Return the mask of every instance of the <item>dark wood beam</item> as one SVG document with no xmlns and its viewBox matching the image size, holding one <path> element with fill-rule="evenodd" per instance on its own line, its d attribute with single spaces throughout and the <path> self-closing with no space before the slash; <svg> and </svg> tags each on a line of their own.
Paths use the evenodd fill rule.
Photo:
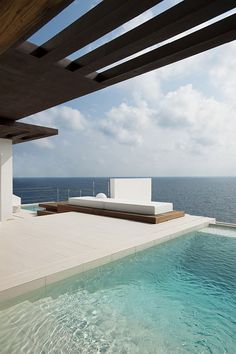
<svg viewBox="0 0 236 354">
<path fill-rule="evenodd" d="M 92 42 L 100 38 L 153 6 L 161 2 L 163 0 L 103 0 L 95 7 L 65 29 L 59 33 L 36 50 L 32 54 L 41 58 L 40 63 L 48 65 L 62 59 Z"/>
<path fill-rule="evenodd" d="M 11 47 L 19 45 L 23 41 L 30 36 L 72 2 L 74 0 L 0 0 L 0 55 Z"/>
<path fill-rule="evenodd" d="M 223 0 L 197 0 L 199 1 L 186 0 L 172 7 L 159 15 L 119 37 L 109 42 L 86 54 L 74 61 L 68 66 L 68 70 L 77 71 L 82 74 L 86 75 L 94 71 L 105 67 L 134 54 L 144 49 L 166 40 L 185 31 L 190 29 L 223 13 L 234 8 L 236 4 L 235 0 L 221 1 Z"/>
<path fill-rule="evenodd" d="M 4 119 L 0 119 L 0 138 L 8 139 L 12 140 L 13 144 L 44 138 L 58 134 L 58 130 L 56 129 L 29 124 L 16 122 L 12 122 Z"/>
<path fill-rule="evenodd" d="M 93 80 L 76 73 L 71 72 L 60 66 L 53 65 L 48 72 L 36 73 L 33 71 L 34 61 L 40 60 L 26 53 L 15 50 L 11 50 L 4 54 L 0 61 L 0 76 L 1 80 L 0 91 L 0 117 L 12 120 L 17 120 L 41 111 L 94 91 L 101 89 L 102 85 Z"/>
<path fill-rule="evenodd" d="M 236 15 L 232 15 L 224 19 L 180 39 L 172 42 L 126 62 L 107 70 L 97 75 L 96 80 L 106 86 L 114 84 L 164 66 L 200 53 L 236 39 Z"/>
<path fill-rule="evenodd" d="M 126 62 L 100 74 L 94 73 L 94 77 L 90 78 L 84 77 L 78 71 L 72 72 L 67 70 L 62 66 L 53 65 L 50 70 L 36 75 L 34 71 L 30 69 L 34 67 L 34 61 L 40 60 L 28 54 L 27 49 L 24 53 L 17 50 L 8 51 L 0 61 L 0 75 L 1 79 L 0 92 L 0 116 L 6 118 L 14 120 L 23 118 L 29 115 L 36 113 L 54 106 L 101 89 L 116 83 L 188 57 L 235 39 L 235 29 L 236 25 L 235 14 L 204 29 L 187 36 L 134 59 Z"/>
<path fill-rule="evenodd" d="M 25 137 L 28 138 L 29 136 L 29 132 L 23 131 L 25 132 L 21 131 L 16 131 L 15 133 L 11 133 L 6 135 L 5 137 L 6 139 L 10 139 L 14 141 L 15 144 L 16 140 L 23 140 L 21 139 Z"/>
<path fill-rule="evenodd" d="M 0 117 L 13 122 L 17 120 L 101 89 L 116 83 L 158 68 L 188 57 L 230 41 L 236 38 L 236 15 L 230 16 L 210 26 L 170 43 L 111 68 L 98 74 L 94 69 L 101 68 L 137 53 L 141 50 L 163 41 L 183 32 L 232 8 L 236 0 L 200 0 L 196 1 L 185 0 L 147 22 L 80 58 L 78 62 L 72 62 L 64 57 L 72 51 L 77 50 L 97 39 L 132 18 L 161 1 L 162 0 L 104 0 L 98 5 L 67 28 L 40 47 L 28 42 L 24 42 L 19 46 L 10 48 L 0 56 Z M 61 0 L 49 0 L 46 5 L 51 4 L 62 3 Z M 40 0 L 32 0 L 32 7 L 36 6 Z M 40 132 L 32 132 L 31 137 L 40 136 Z M 46 4 L 46 0 L 42 0 L 40 4 Z M 21 128 L 17 133 L 24 134 Z M 46 19 L 48 13 L 46 10 L 44 20 Z M 32 28 L 38 27 L 32 23 Z M 24 135 L 20 139 L 24 141 Z M 14 2 L 10 0 L 9 5 Z M 21 33 L 19 38 L 23 38 Z M 29 29 L 25 32 L 30 33 Z"/>
</svg>

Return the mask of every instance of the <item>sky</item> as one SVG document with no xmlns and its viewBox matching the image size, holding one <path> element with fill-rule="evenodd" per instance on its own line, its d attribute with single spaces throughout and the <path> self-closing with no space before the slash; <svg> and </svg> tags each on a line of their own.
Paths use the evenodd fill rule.
<svg viewBox="0 0 236 354">
<path fill-rule="evenodd" d="M 30 123 L 59 128 L 59 135 L 14 146 L 14 177 L 50 177 L 143 176 L 236 176 L 236 42 L 234 41 L 209 51 L 134 78 L 97 92 L 74 100 L 26 118 L 21 121 Z M 71 23 L 99 2 L 94 0 L 83 1 L 77 0 L 53 20 L 31 37 L 30 41 L 40 45 Z M 94 48 L 144 22 L 179 1 L 166 0 L 165 1 L 95 42 L 70 56 L 69 59 L 74 59 Z"/>
</svg>

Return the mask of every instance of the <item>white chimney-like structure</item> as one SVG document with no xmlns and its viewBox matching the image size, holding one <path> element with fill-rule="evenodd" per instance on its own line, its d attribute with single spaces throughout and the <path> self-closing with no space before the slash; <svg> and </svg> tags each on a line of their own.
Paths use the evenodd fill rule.
<svg viewBox="0 0 236 354">
<path fill-rule="evenodd" d="M 0 138 L 0 222 L 4 221 L 12 217 L 12 211 L 13 207 L 12 206 L 13 184 L 13 168 L 12 145 L 12 140 Z"/>
</svg>

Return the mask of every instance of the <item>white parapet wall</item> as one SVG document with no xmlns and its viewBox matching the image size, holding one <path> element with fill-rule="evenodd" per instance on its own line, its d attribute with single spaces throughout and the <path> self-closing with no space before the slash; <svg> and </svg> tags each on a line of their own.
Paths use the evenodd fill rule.
<svg viewBox="0 0 236 354">
<path fill-rule="evenodd" d="M 110 181 L 110 194 L 111 198 L 119 199 L 130 200 L 145 202 L 150 202 L 152 197 L 152 182 L 151 178 L 111 178 Z"/>
<path fill-rule="evenodd" d="M 12 201 L 13 188 L 12 169 L 12 141 L 8 139 L 4 139 L 0 138 L 0 222 L 9 219 L 12 215 L 12 210 L 13 206 Z"/>
<path fill-rule="evenodd" d="M 16 213 L 21 211 L 21 199 L 20 197 L 13 194 L 12 197 L 12 201 L 13 213 Z"/>
</svg>

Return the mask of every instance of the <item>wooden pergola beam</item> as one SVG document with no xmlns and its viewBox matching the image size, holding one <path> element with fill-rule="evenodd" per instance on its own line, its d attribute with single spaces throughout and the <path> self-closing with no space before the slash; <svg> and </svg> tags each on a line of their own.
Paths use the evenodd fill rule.
<svg viewBox="0 0 236 354">
<path fill-rule="evenodd" d="M 103 0 L 96 6 L 73 23 L 41 46 L 31 54 L 41 58 L 41 65 L 48 65 L 54 62 L 56 62 L 96 40 L 115 29 L 126 22 L 139 15 L 146 10 L 161 2 L 162 0 Z"/>
<path fill-rule="evenodd" d="M 99 38 L 153 6 L 161 2 L 161 0 L 104 0 L 61 32 L 39 47 L 27 41 L 19 44 L 23 37 L 33 31 L 41 24 L 47 22 L 48 17 L 72 1 L 52 0 L 22 0 L 21 4 L 31 4 L 33 8 L 30 28 L 25 25 L 29 19 L 30 8 L 26 7 L 26 19 L 22 14 L 22 9 L 17 12 L 16 23 L 22 17 L 22 28 L 14 42 L 18 41 L 18 46 L 10 48 L 0 56 L 0 117 L 4 118 L 9 121 L 15 121 L 71 100 L 91 93 L 130 78 L 161 67 L 236 39 L 236 15 L 230 16 L 190 35 L 185 35 L 186 30 L 195 30 L 195 26 L 211 19 L 233 8 L 236 4 L 236 0 L 197 0 L 185 0 L 130 31 L 116 38 L 74 61 L 70 61 L 66 56 Z M 14 8 L 12 4 L 20 4 L 15 0 L 4 1 L 9 7 L 8 11 L 4 10 L 3 14 L 7 15 L 8 20 L 14 17 Z M 159 45 L 159 48 L 142 55 L 138 52 L 153 45 Z M 40 5 L 44 12 L 34 21 L 38 9 L 39 13 Z M 186 36 L 176 41 L 173 37 L 180 34 Z M 105 66 L 116 63 L 113 68 L 107 70 Z M 160 46 L 167 39 L 173 42 Z M 8 37 L 8 33 L 4 32 L 1 38 Z M 129 55 L 140 55 L 131 60 Z M 116 62 L 122 59 L 126 61 L 121 64 Z M 98 74 L 97 69 L 104 70 Z M 0 5 L 5 3 L 0 0 Z"/>
<path fill-rule="evenodd" d="M 25 123 L 13 122 L 4 119 L 0 119 L 0 138 L 8 139 L 12 140 L 12 143 L 15 144 L 48 137 L 53 136 L 58 134 L 58 130 L 57 129 L 39 126 Z"/>
<path fill-rule="evenodd" d="M 235 0 L 221 1 L 223 0 L 199 0 L 197 1 L 187 0 L 177 4 L 159 15 L 158 15 L 141 25 L 113 40 L 103 45 L 73 61 L 68 67 L 69 70 L 76 71 L 84 75 L 88 74 L 132 55 L 140 51 L 177 35 L 215 17 L 235 7 Z"/>
<path fill-rule="evenodd" d="M 95 81 L 76 73 L 71 72 L 60 66 L 52 65 L 48 71 L 44 72 L 35 72 L 35 61 L 41 60 L 30 55 L 25 47 L 25 51 L 14 50 L 8 51 L 0 60 L 0 78 L 1 82 L 0 89 L 0 117 L 11 120 L 17 120 L 49 108 L 94 91 L 98 90 L 103 87 Z M 28 42 L 26 47 L 30 47 Z"/>
<path fill-rule="evenodd" d="M 10 48 L 16 46 L 29 37 L 72 2 L 74 0 L 4 0 L 0 0 L 0 55 Z"/>
<path fill-rule="evenodd" d="M 213 48 L 236 39 L 236 15 L 231 15 L 217 22 L 180 39 L 172 42 L 126 62 L 104 71 L 97 75 L 96 80 L 106 86 L 112 85 L 114 84 L 142 74 L 192 56 Z"/>
</svg>

